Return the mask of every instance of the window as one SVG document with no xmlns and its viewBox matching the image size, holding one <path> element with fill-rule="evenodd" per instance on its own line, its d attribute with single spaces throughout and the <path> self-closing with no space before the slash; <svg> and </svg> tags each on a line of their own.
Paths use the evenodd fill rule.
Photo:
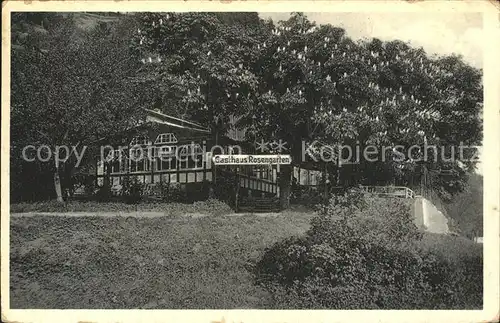
<svg viewBox="0 0 500 323">
<path fill-rule="evenodd" d="M 263 167 L 265 168 L 261 169 L 261 178 L 267 180 L 269 180 L 269 174 L 270 170 L 269 167 Z"/>
<path fill-rule="evenodd" d="M 155 141 L 155 144 L 166 144 L 177 143 L 178 141 L 174 134 L 172 133 L 163 133 L 158 135 Z"/>
<path fill-rule="evenodd" d="M 135 136 L 130 143 L 130 146 L 142 145 L 146 145 L 150 144 L 149 137 L 147 136 Z"/>
<path fill-rule="evenodd" d="M 154 147 L 155 153 L 154 151 L 154 155 L 156 158 L 156 170 L 160 171 L 163 170 L 167 170 L 174 169 L 176 168 L 175 147 L 176 146 L 163 146 L 159 147 Z"/>
<path fill-rule="evenodd" d="M 120 171 L 120 161 L 118 160 L 114 160 L 113 162 L 112 160 L 111 166 L 112 164 L 111 171 L 113 173 L 119 173 Z"/>
<path fill-rule="evenodd" d="M 180 159 L 179 162 L 179 169 L 188 169 L 188 160 L 186 159 Z"/>
<path fill-rule="evenodd" d="M 173 158 L 163 159 L 158 158 L 157 161 L 157 168 L 155 168 L 159 171 L 164 170 L 171 170 L 176 169 L 176 158 L 172 157 Z"/>
<path fill-rule="evenodd" d="M 149 153 L 149 149 L 137 148 L 132 148 L 130 151 L 130 172 L 138 172 L 149 171 L 150 169 L 150 162 Z"/>
<path fill-rule="evenodd" d="M 111 173 L 117 173 L 124 172 L 125 170 L 126 158 L 125 158 L 123 150 L 117 149 L 115 150 L 110 150 L 105 160 L 109 163 L 111 169 Z"/>
<path fill-rule="evenodd" d="M 203 150 L 199 144 L 189 144 L 191 145 L 186 145 L 179 147 L 179 169 L 196 168 L 203 168 Z"/>
<path fill-rule="evenodd" d="M 194 156 L 203 154 L 203 151 L 200 145 L 198 144 L 191 144 L 187 145 L 184 145 L 179 147 L 180 149 L 179 156 L 190 156 L 194 155 Z"/>
<path fill-rule="evenodd" d="M 169 157 L 174 157 L 175 155 L 175 146 L 162 146 L 160 147 L 156 147 L 158 152 L 158 157 L 168 158 Z"/>
<path fill-rule="evenodd" d="M 155 152 L 154 156 L 155 156 L 157 161 L 156 164 L 156 170 L 165 170 L 174 169 L 176 168 L 175 147 L 176 146 L 162 146 L 160 147 L 155 147 Z"/>
<path fill-rule="evenodd" d="M 105 159 L 107 161 L 111 161 L 115 159 L 116 155 L 115 150 L 110 150 L 107 155 Z"/>
<path fill-rule="evenodd" d="M 146 157 L 146 152 L 144 149 L 140 148 L 132 148 L 130 152 L 130 155 L 131 159 L 136 160 L 136 161 L 142 159 Z"/>
</svg>

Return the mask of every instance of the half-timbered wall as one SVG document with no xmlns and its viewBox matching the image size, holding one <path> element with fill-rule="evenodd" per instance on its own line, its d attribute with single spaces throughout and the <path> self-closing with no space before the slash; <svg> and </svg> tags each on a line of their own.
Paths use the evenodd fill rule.
<svg viewBox="0 0 500 323">
<path fill-rule="evenodd" d="M 104 184 L 105 178 L 109 178 L 110 186 L 121 186 L 126 177 L 134 178 L 143 183 L 192 183 L 212 180 L 212 163 L 209 154 L 212 144 L 209 136 L 205 133 L 200 133 L 196 130 L 180 129 L 166 125 L 162 125 L 151 129 L 145 128 L 140 135 L 136 134 L 108 144 L 114 148 L 106 151 L 105 156 L 96 156 L 97 183 L 100 187 Z"/>
</svg>

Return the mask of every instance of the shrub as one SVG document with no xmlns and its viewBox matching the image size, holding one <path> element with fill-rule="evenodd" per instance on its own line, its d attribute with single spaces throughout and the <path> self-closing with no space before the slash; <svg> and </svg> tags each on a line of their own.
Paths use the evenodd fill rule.
<svg viewBox="0 0 500 323">
<path fill-rule="evenodd" d="M 184 201 L 192 203 L 196 201 L 204 201 L 210 198 L 209 190 L 210 190 L 211 183 L 205 180 L 204 182 L 190 183 L 186 184 L 185 188 L 183 191 L 184 195 L 183 197 Z"/>
<path fill-rule="evenodd" d="M 471 258 L 467 267 L 470 273 L 461 272 L 437 253 L 425 248 L 418 248 L 422 235 L 414 224 L 408 203 L 400 199 L 372 199 L 362 200 L 357 192 L 350 192 L 344 195 L 333 198 L 328 206 L 324 207 L 312 221 L 310 230 L 303 236 L 290 238 L 277 243 L 266 251 L 255 267 L 255 281 L 272 293 L 277 308 L 384 309 L 453 308 L 459 306 L 481 306 L 476 301 L 482 297 L 468 297 L 466 301 L 461 301 L 466 290 L 478 295 L 477 291 L 472 290 L 465 280 L 471 275 L 482 277 L 478 258 Z"/>
<path fill-rule="evenodd" d="M 142 199 L 144 187 L 145 185 L 137 180 L 136 178 L 131 178 L 133 179 L 125 179 L 123 184 L 122 193 L 126 203 L 129 204 L 135 204 L 139 203 Z"/>
<path fill-rule="evenodd" d="M 324 187 L 307 188 L 298 186 L 292 192 L 291 199 L 291 203 L 295 204 L 299 204 L 310 207 L 319 207 L 322 209 L 329 203 L 331 199 L 341 204 L 344 203 L 353 204 L 358 203 L 362 203 L 365 195 L 361 190 L 351 187 L 344 187 L 340 188 L 336 187 L 327 187 L 329 194 L 327 195 L 331 195 L 334 193 L 333 197 L 329 200 L 325 198 Z"/>
<path fill-rule="evenodd" d="M 68 194 L 72 197 L 76 189 L 81 188 L 83 188 L 83 193 L 87 196 L 93 196 L 96 191 L 96 176 L 94 175 L 90 175 L 76 174 L 69 180 L 68 181 L 68 190 L 70 194 Z"/>
<path fill-rule="evenodd" d="M 421 241 L 417 245 L 418 251 L 433 259 L 435 268 L 425 268 L 434 281 L 436 289 L 441 297 L 446 297 L 449 303 L 441 305 L 445 308 L 460 308 L 469 307 L 480 308 L 482 304 L 483 276 L 483 261 L 482 244 L 477 244 L 463 237 L 457 236 L 446 236 L 430 233 L 426 233 Z"/>
<path fill-rule="evenodd" d="M 290 199 L 290 204 L 301 205 L 308 207 L 314 207 L 320 204 L 324 201 L 324 193 L 316 189 L 307 189 L 298 185 L 292 192 Z"/>
<path fill-rule="evenodd" d="M 226 173 L 222 176 L 218 174 L 216 181 L 212 184 L 213 190 L 214 195 L 216 199 L 223 201 L 232 206 L 236 205 L 235 204 L 235 194 L 234 194 L 236 187 L 235 185 L 236 181 L 236 175 L 232 173 Z"/>
<path fill-rule="evenodd" d="M 185 196 L 184 192 L 181 187 L 180 183 L 162 183 L 164 182 L 158 184 L 161 185 L 161 197 L 163 201 L 168 202 L 179 202 L 183 200 Z"/>
<path fill-rule="evenodd" d="M 111 188 L 109 185 L 104 185 L 100 187 L 99 187 L 93 197 L 94 197 L 95 200 L 99 202 L 106 202 L 110 201 L 111 197 L 112 197 Z"/>
</svg>

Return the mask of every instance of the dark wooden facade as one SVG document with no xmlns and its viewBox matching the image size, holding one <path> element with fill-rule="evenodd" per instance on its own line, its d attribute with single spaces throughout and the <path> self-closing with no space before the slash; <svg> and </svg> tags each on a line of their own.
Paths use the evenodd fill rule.
<svg viewBox="0 0 500 323">
<path fill-rule="evenodd" d="M 279 179 L 279 166 L 215 166 L 212 162 L 212 154 L 228 154 L 234 147 L 233 153 L 252 154 L 260 154 L 255 149 L 254 145 L 243 140 L 244 135 L 234 130 L 229 131 L 227 135 L 214 136 L 210 130 L 196 123 L 166 115 L 156 111 L 145 109 L 143 123 L 116 136 L 103 139 L 94 146 L 91 160 L 87 160 L 86 175 L 93 179 L 96 191 L 101 187 L 109 187 L 112 194 L 118 196 L 123 195 L 127 182 L 136 181 L 144 184 L 143 194 L 152 197 L 156 196 L 164 198 L 162 191 L 163 187 L 174 185 L 190 195 L 189 200 L 197 199 L 197 195 L 206 196 L 204 190 L 207 186 L 218 189 L 216 183 L 229 187 L 218 198 L 232 200 L 234 206 L 245 205 L 245 201 L 257 199 L 256 205 L 264 203 L 263 198 L 279 198 L 280 194 Z M 321 171 L 294 167 L 292 181 L 300 186 L 315 188 L 320 184 Z"/>
<path fill-rule="evenodd" d="M 276 167 L 262 167 L 246 166 L 234 167 L 228 166 L 215 168 L 212 162 L 212 154 L 224 154 L 230 152 L 236 146 L 240 148 L 242 153 L 254 153 L 252 146 L 242 141 L 238 141 L 228 136 L 217 136 L 217 142 L 211 132 L 206 128 L 196 123 L 169 116 L 156 111 L 145 110 L 145 117 L 142 123 L 136 127 L 119 135 L 101 140 L 93 151 L 92 167 L 88 168 L 87 174 L 93 176 L 97 188 L 108 185 L 114 195 L 121 195 L 125 181 L 132 180 L 145 184 L 145 195 L 154 195 L 155 189 L 164 184 L 177 184 L 184 188 L 192 184 L 209 183 L 214 183 L 218 176 L 220 179 L 234 175 L 233 179 L 238 181 L 242 191 L 249 195 L 254 194 L 268 193 L 276 196 L 280 193 L 277 181 L 278 173 Z"/>
</svg>

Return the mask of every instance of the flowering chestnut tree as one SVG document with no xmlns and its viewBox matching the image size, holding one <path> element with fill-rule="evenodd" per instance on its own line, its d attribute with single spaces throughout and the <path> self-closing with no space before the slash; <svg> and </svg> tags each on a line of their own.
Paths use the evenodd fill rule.
<svg viewBox="0 0 500 323">
<path fill-rule="evenodd" d="M 420 48 L 414 48 L 401 41 L 383 42 L 377 39 L 354 41 L 348 37 L 343 29 L 328 25 L 319 26 L 300 13 L 293 13 L 288 20 L 275 23 L 260 19 L 256 13 L 148 13 L 140 15 L 141 23 L 134 41 L 134 48 L 143 55 L 144 69 L 137 79 L 151 89 L 153 96 L 167 111 L 209 124 L 218 133 L 224 133 L 230 124 L 230 117 L 235 117 L 237 126 L 245 129 L 248 140 L 282 141 L 287 144 L 279 147 L 282 152 L 291 154 L 295 164 L 302 164 L 303 142 L 316 140 L 333 146 L 342 145 L 363 149 L 370 145 L 400 148 L 385 150 L 376 163 L 361 159 L 356 167 L 342 167 L 346 176 L 356 175 L 358 183 L 391 183 L 393 179 L 411 177 L 423 167 L 429 171 L 447 169 L 448 177 L 438 176 L 433 185 L 445 196 L 463 189 L 467 172 L 474 168 L 473 149 L 460 152 L 459 145 L 475 146 L 481 143 L 481 106 L 482 96 L 481 71 L 465 64 L 459 56 L 430 57 Z M 286 206 L 290 183 L 291 168 L 282 167 L 282 204 Z M 425 154 L 424 144 L 437 146 L 439 154 Z M 340 174 L 338 160 L 325 167 Z M 416 147 L 408 155 L 409 147 Z M 333 151 L 333 157 L 342 152 Z"/>
</svg>

